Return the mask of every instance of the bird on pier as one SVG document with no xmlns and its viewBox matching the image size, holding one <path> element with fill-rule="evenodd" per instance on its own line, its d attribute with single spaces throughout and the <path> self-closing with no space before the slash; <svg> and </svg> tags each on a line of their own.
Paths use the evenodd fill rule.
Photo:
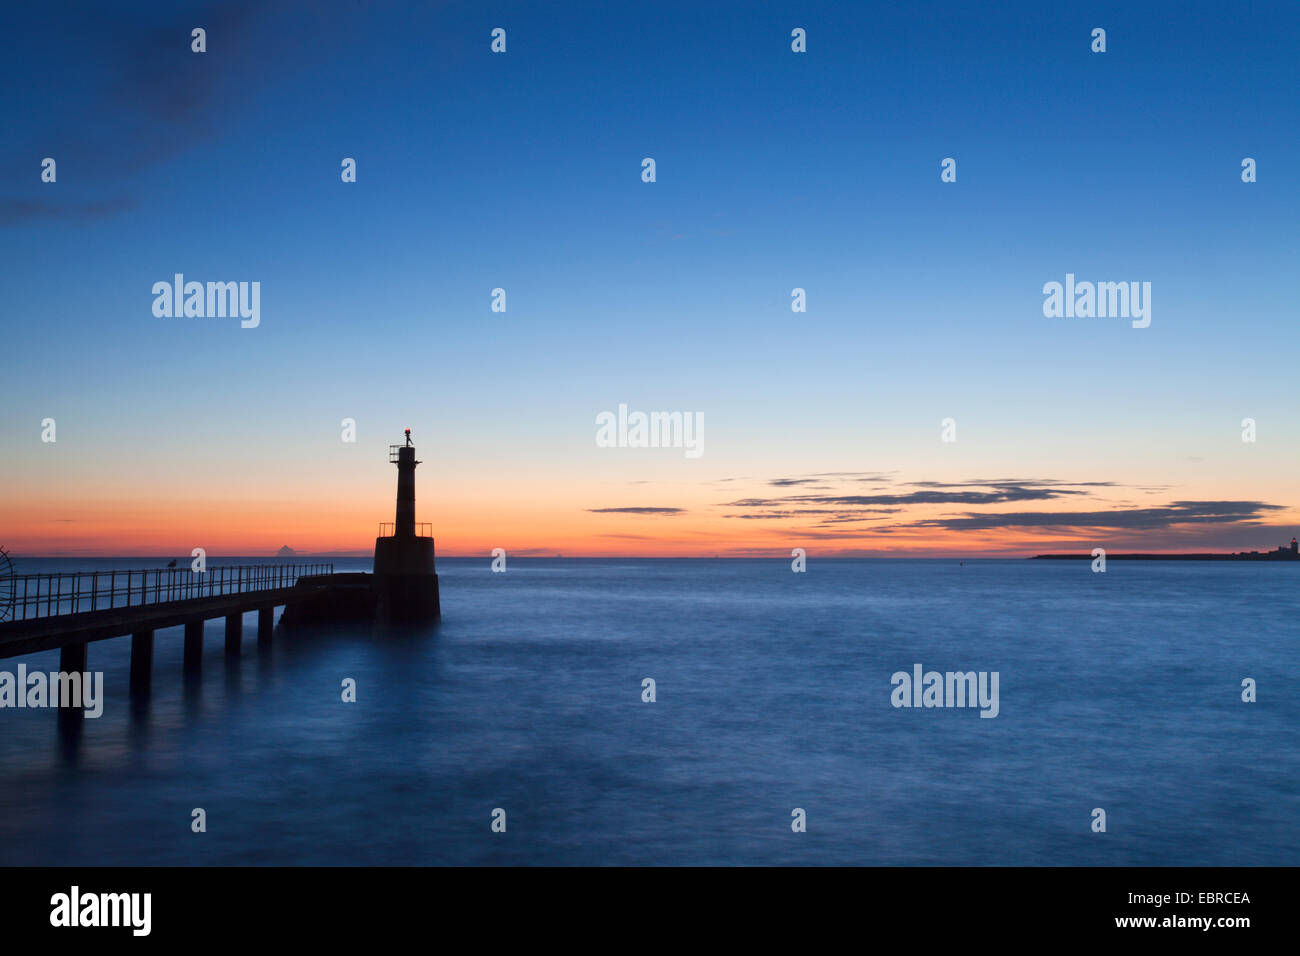
<svg viewBox="0 0 1300 956">
<path fill-rule="evenodd" d="M 169 568 L 175 568 L 177 565 L 177 559 L 172 559 L 167 566 Z"/>
</svg>

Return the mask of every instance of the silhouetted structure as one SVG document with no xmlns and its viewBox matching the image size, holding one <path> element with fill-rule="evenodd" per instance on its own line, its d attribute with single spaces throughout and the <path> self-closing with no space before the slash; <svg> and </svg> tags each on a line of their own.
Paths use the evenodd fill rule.
<svg viewBox="0 0 1300 956">
<path fill-rule="evenodd" d="M 288 627 L 304 624 L 333 624 L 367 619 L 387 623 L 426 623 L 440 619 L 439 585 L 436 572 L 434 537 L 416 532 L 431 525 L 415 523 L 415 469 L 420 463 L 410 437 L 410 429 L 405 429 L 405 444 L 389 446 L 389 458 L 398 468 L 395 520 L 391 525 L 381 525 L 381 534 L 375 539 L 374 574 L 346 573 L 325 575 L 302 580 L 303 588 L 313 591 L 287 605 L 282 621 Z M 392 534 L 382 533 L 388 527 L 392 528 Z"/>
<path fill-rule="evenodd" d="M 405 429 L 405 445 L 390 446 L 390 461 L 397 465 L 398 476 L 394 535 L 376 537 L 374 569 L 378 619 L 385 622 L 437 620 L 440 616 L 439 592 L 435 564 L 434 537 L 417 535 L 415 520 L 415 470 L 418 465 L 409 429 Z"/>
<path fill-rule="evenodd" d="M 291 604 L 304 582 L 330 578 L 331 564 L 293 565 L 213 566 L 199 573 L 189 568 L 142 569 L 17 575 L 8 577 L 13 597 L 8 603 L 10 620 L 0 622 L 0 659 L 59 648 L 59 672 L 87 672 L 88 643 L 131 634 L 130 689 L 133 696 L 147 697 L 151 685 L 155 631 L 183 626 L 184 642 L 183 670 L 189 675 L 200 672 L 205 620 L 225 619 L 225 655 L 229 660 L 240 657 L 244 613 L 257 610 L 257 638 L 259 649 L 269 648 L 272 639 L 274 607 Z M 77 730 L 83 715 L 81 706 L 59 708 L 59 722 L 67 730 Z"/>
<path fill-rule="evenodd" d="M 1225 561 L 1239 560 L 1252 561 L 1300 561 L 1300 546 L 1294 536 L 1289 545 L 1280 546 L 1272 551 L 1264 552 L 1255 551 L 1231 553 L 1130 553 L 1107 554 L 1107 560 L 1182 560 Z M 1092 560 L 1092 554 L 1045 554 L 1035 555 L 1036 559 L 1067 559 Z"/>
<path fill-rule="evenodd" d="M 60 672 L 86 672 L 88 643 L 132 634 L 130 681 L 132 694 L 147 696 L 151 684 L 155 630 L 184 626 L 184 671 L 193 674 L 201 668 L 204 621 L 225 618 L 225 657 L 236 660 L 240 657 L 244 612 L 257 611 L 257 643 L 262 651 L 271 645 L 275 606 L 286 607 L 280 621 L 287 627 L 308 623 L 324 624 L 376 620 L 383 622 L 434 622 L 441 616 L 433 536 L 417 534 L 415 519 L 415 450 L 407 428 L 405 445 L 390 446 L 390 460 L 399 467 L 394 533 L 376 538 L 374 573 L 333 573 L 333 565 L 268 565 L 212 567 L 201 572 L 177 567 L 174 560 L 164 569 L 14 575 L 2 548 L 4 613 L 0 618 L 0 659 L 58 648 Z M 77 733 L 84 713 L 79 706 L 59 708 L 60 726 Z"/>
<path fill-rule="evenodd" d="M 1280 546 L 1269 552 L 1262 552 L 1254 551 L 1237 553 L 1235 557 L 1241 559 L 1268 560 L 1295 560 L 1300 559 L 1300 548 L 1297 543 L 1297 539 L 1293 537 L 1289 545 Z"/>
</svg>

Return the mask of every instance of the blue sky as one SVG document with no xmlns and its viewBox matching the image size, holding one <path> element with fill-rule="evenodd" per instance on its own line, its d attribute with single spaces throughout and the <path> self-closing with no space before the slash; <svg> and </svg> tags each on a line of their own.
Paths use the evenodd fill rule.
<svg viewBox="0 0 1300 956">
<path fill-rule="evenodd" d="M 986 457 L 967 463 L 1025 476 L 1221 485 L 1240 465 L 1225 457 L 1208 477 L 1186 461 L 1233 442 L 1243 415 L 1268 423 L 1253 467 L 1274 476 L 1268 487 L 1219 492 L 1274 501 L 1296 489 L 1297 235 L 1297 4 L 293 4 L 166 4 L 117 11 L 81 3 L 5 13 L 0 210 L 7 407 L 0 437 L 19 486 L 43 481 L 34 423 L 49 414 L 104 468 L 124 475 L 180 440 L 193 460 L 268 459 L 285 447 L 307 457 L 351 415 L 373 434 L 416 421 L 468 472 L 524 463 L 556 479 L 588 469 L 592 415 L 617 404 L 704 411 L 711 425 L 707 477 L 893 466 L 919 480 L 930 478 L 937 420 L 951 414 Z M 260 280 L 263 325 L 155 319 L 150 286 L 178 271 L 195 280 Z M 1044 319 L 1041 286 L 1065 276 L 1153 283 L 1152 327 L 1134 331 L 1124 319 Z M 207 28 L 208 53 L 189 52 L 190 27 Z M 58 183 L 39 182 L 42 157 L 58 159 Z M 958 183 L 939 183 L 939 161 L 957 159 Z M 507 29 L 507 54 L 489 53 L 490 30 Z M 808 313 L 790 313 L 790 289 L 807 289 Z M 342 157 L 358 160 L 358 183 L 340 183 Z M 508 313 L 489 311 L 490 289 L 507 289 Z M 1259 182 L 1240 182 L 1242 157 L 1257 159 Z M 793 27 L 807 29 L 808 53 L 790 52 Z M 1107 53 L 1090 52 L 1092 28 L 1107 29 Z M 657 183 L 640 182 L 644 156 L 656 158 Z M 621 460 L 610 472 L 631 482 L 645 476 Z"/>
</svg>

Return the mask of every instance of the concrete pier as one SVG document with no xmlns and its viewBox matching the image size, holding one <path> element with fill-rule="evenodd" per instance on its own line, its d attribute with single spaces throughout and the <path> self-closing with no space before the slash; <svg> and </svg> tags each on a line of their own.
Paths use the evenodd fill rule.
<svg viewBox="0 0 1300 956">
<path fill-rule="evenodd" d="M 238 682 L 243 613 L 257 611 L 259 649 L 270 649 L 276 609 L 333 590 L 347 591 L 350 599 L 342 605 L 352 612 L 354 591 L 373 601 L 368 575 L 341 575 L 365 581 L 363 590 L 351 585 L 336 589 L 320 584 L 334 580 L 332 564 L 216 566 L 199 575 L 188 568 L 161 568 L 126 571 L 58 572 L 13 576 L 12 619 L 0 622 L 0 660 L 59 649 L 59 671 L 87 674 L 89 643 L 131 635 L 129 682 L 132 715 L 148 715 L 156 637 L 161 629 L 164 641 L 178 636 L 173 629 L 184 628 L 183 671 L 186 677 L 187 700 L 202 683 L 193 679 L 201 673 L 205 621 L 225 617 L 228 674 Z M 72 743 L 80 738 L 85 717 L 83 706 L 58 708 L 58 725 Z"/>
<path fill-rule="evenodd" d="M 302 581 L 314 582 L 333 573 L 332 564 L 228 566 L 210 568 L 204 575 L 179 568 L 113 572 L 122 583 L 104 586 L 105 572 L 76 572 L 14 576 L 15 594 L 12 619 L 0 623 L 0 659 L 79 645 L 148 631 L 157 631 L 288 604 L 317 590 L 317 585 L 299 586 Z M 49 598 L 50 594 L 65 595 L 59 603 Z M 201 631 L 186 631 L 196 642 Z"/>
</svg>

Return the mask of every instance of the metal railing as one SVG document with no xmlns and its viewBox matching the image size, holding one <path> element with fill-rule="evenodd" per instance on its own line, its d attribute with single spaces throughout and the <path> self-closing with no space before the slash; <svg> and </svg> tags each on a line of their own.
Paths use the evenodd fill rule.
<svg viewBox="0 0 1300 956">
<path fill-rule="evenodd" d="M 432 523 L 428 522 L 417 522 L 415 525 L 415 534 L 419 537 L 432 537 Z M 395 522 L 381 522 L 379 525 L 379 537 L 390 537 L 395 536 Z"/>
<path fill-rule="evenodd" d="M 413 446 L 402 444 L 389 445 L 389 459 L 390 463 L 400 463 L 400 449 Z M 416 460 L 415 464 L 421 464 L 422 462 Z"/>
<path fill-rule="evenodd" d="M 3 619 L 20 621 L 53 616 L 293 587 L 301 576 L 333 573 L 333 564 L 216 566 L 198 573 L 187 567 L 139 570 L 120 570 L 14 575 L 6 579 L 12 586 L 11 614 Z"/>
</svg>

